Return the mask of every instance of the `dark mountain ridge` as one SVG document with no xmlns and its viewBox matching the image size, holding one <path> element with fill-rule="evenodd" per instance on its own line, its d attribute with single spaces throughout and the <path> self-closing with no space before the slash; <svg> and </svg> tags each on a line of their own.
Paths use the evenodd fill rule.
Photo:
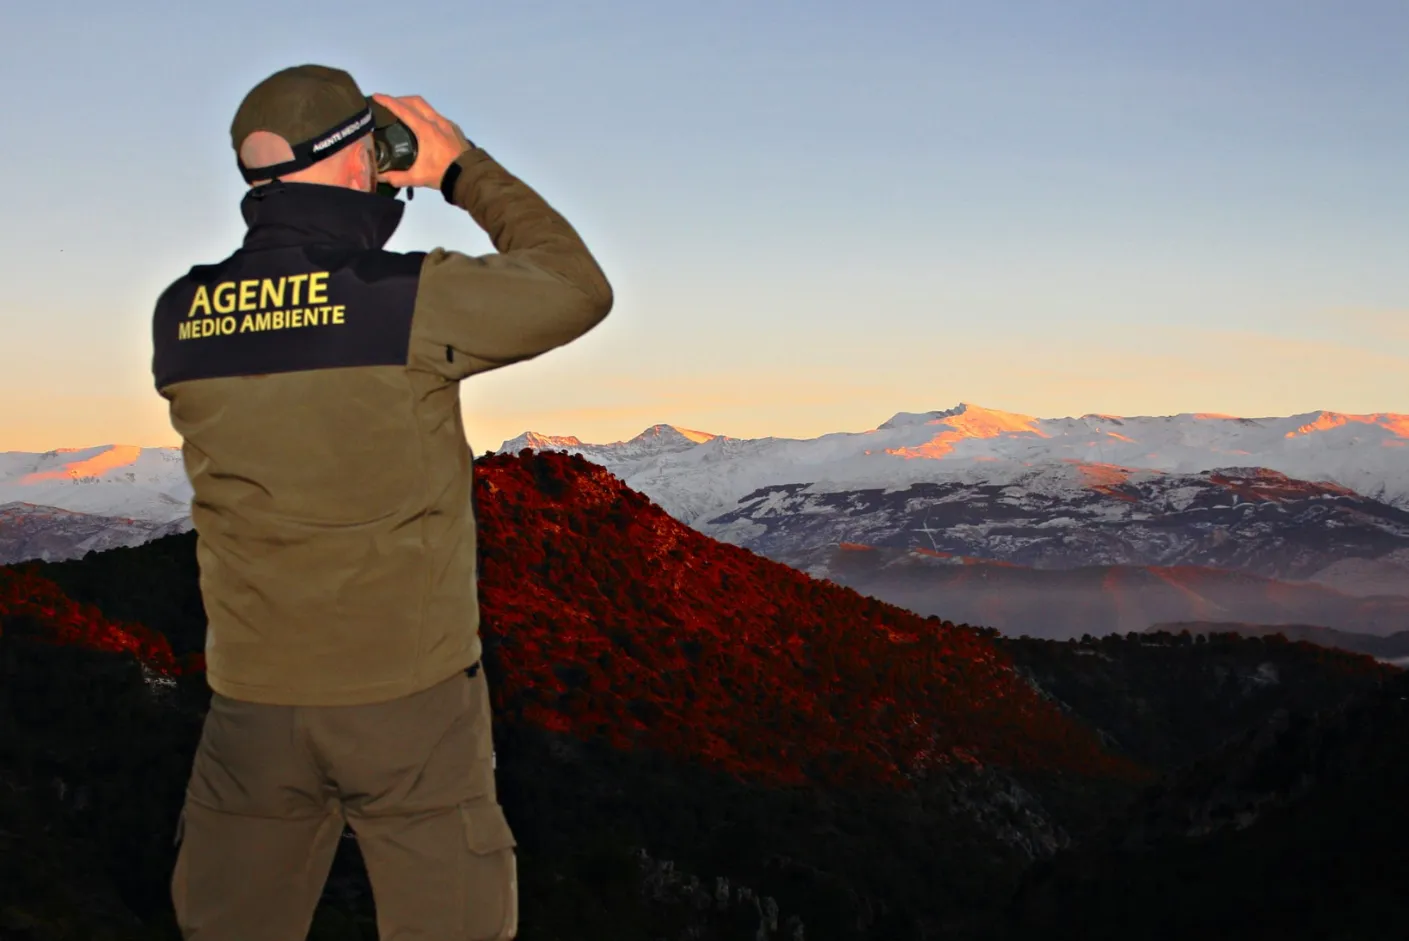
<svg viewBox="0 0 1409 941">
<path fill-rule="evenodd" d="M 1244 636 L 1259 636 L 1280 635 L 1292 641 L 1305 641 L 1319 645 L 1363 654 L 1387 661 L 1397 663 L 1409 657 L 1409 630 L 1381 636 L 1342 631 L 1314 624 L 1251 624 L 1243 622 L 1213 622 L 1191 621 L 1154 624 L 1147 632 L 1179 633 L 1186 632 L 1196 635 L 1233 633 Z"/>
<path fill-rule="evenodd" d="M 1403 796 L 1409 791 L 1409 674 L 1400 673 L 1381 686 L 1314 715 L 1277 712 L 1269 722 L 1242 735 L 1109 820 L 1085 845 L 1034 867 L 1028 873 L 1006 936 L 1095 941 L 1276 938 L 1359 939 L 1403 937 L 1409 917 L 1409 820 Z"/>
</svg>

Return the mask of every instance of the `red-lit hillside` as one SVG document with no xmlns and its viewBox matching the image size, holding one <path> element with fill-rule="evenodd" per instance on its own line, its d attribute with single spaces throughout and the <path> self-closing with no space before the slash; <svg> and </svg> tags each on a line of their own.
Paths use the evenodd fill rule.
<svg viewBox="0 0 1409 941">
<path fill-rule="evenodd" d="M 95 606 L 76 603 L 64 595 L 61 589 L 51 581 L 27 571 L 0 566 L 0 616 L 31 618 L 45 630 L 47 639 L 57 644 L 74 645 L 114 652 L 128 651 L 157 672 L 171 674 L 204 669 L 204 658 L 197 654 L 180 661 L 173 654 L 165 637 L 139 624 L 115 622 L 103 616 Z"/>
<path fill-rule="evenodd" d="M 481 538 L 483 632 L 493 669 L 496 711 L 504 718 L 699 760 L 742 776 L 778 782 L 884 782 L 904 786 L 915 771 L 956 762 L 1095 775 L 1140 775 L 1143 771 L 1103 751 L 1090 731 L 1065 717 L 1013 672 L 1010 661 L 985 632 L 911 614 L 701 535 L 670 517 L 601 468 L 576 457 L 551 454 L 495 455 L 477 462 L 476 499 Z M 0 570 L 0 612 L 29 614 L 57 627 L 59 640 L 136 651 L 157 669 L 178 668 L 162 638 L 133 625 L 113 625 L 32 574 Z"/>
<path fill-rule="evenodd" d="M 910 614 L 702 535 L 679 523 L 596 465 L 558 453 L 491 456 L 478 463 L 477 512 L 480 520 L 484 633 L 498 647 L 499 707 L 551 727 L 698 756 L 736 772 L 781 780 L 866 778 L 903 783 L 906 771 L 955 760 L 1099 774 L 1135 772 L 1101 750 L 1093 735 L 1063 716 L 1013 673 L 1009 659 L 981 632 Z"/>
</svg>

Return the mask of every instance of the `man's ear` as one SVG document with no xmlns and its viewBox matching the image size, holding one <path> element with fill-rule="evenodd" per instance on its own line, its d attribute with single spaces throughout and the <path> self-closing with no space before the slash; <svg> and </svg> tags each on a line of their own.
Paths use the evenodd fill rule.
<svg viewBox="0 0 1409 941">
<path fill-rule="evenodd" d="M 377 175 L 374 145 L 369 135 L 358 149 L 358 160 L 359 172 L 366 175 L 361 177 L 362 187 L 366 192 L 375 192 L 377 185 Z"/>
</svg>

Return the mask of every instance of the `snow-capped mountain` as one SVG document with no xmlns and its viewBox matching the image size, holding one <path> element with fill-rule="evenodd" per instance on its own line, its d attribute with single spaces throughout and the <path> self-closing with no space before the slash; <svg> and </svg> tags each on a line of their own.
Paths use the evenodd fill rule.
<svg viewBox="0 0 1409 941">
<path fill-rule="evenodd" d="M 740 499 L 764 488 L 805 483 L 813 494 L 903 489 L 917 483 L 1100 487 L 1133 470 L 1188 475 L 1225 467 L 1264 467 L 1300 480 L 1332 482 L 1377 500 L 1409 510 L 1409 414 L 1348 415 L 1324 411 L 1277 418 L 1249 418 L 1194 413 L 1157 417 L 1127 417 L 1091 414 L 1076 418 L 1043 419 L 964 404 L 947 411 L 900 413 L 871 431 L 833 433 L 810 439 L 738 439 L 658 425 L 625 443 L 593 444 L 529 433 L 503 443 L 499 451 L 516 452 L 524 448 L 570 451 L 605 467 L 683 521 L 697 525 L 736 508 Z M 1056 474 L 1039 481 L 1030 477 L 1033 466 L 1067 464 L 1080 468 L 1076 476 Z"/>
<path fill-rule="evenodd" d="M 190 529 L 189 504 L 191 493 L 178 448 L 145 448 L 121 445 L 99 446 L 43 452 L 0 452 L 0 564 L 32 559 L 55 561 L 78 558 L 87 552 L 142 544 L 167 534 Z"/>
<path fill-rule="evenodd" d="M 539 451 L 569 451 L 591 457 L 594 463 L 604 464 L 608 461 L 620 462 L 648 459 L 662 455 L 687 451 L 719 436 L 664 424 L 656 424 L 629 441 L 603 445 L 585 443 L 574 436 L 550 436 L 529 432 L 504 443 L 498 450 L 504 453 L 516 453 L 525 449 Z"/>
<path fill-rule="evenodd" d="M 112 444 L 76 449 L 59 449 L 47 452 L 0 452 L 0 504 L 24 503 L 82 513 L 160 523 L 167 523 L 188 517 L 191 492 L 179 448 L 147 448 Z"/>
</svg>

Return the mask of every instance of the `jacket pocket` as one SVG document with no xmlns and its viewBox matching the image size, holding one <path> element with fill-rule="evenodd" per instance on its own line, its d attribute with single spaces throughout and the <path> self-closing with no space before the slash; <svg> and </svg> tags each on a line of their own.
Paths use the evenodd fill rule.
<svg viewBox="0 0 1409 941">
<path fill-rule="evenodd" d="M 465 888 L 467 941 L 508 941 L 516 937 L 518 925 L 518 898 L 516 840 L 500 806 L 495 800 L 459 804 L 468 853 Z"/>
</svg>

